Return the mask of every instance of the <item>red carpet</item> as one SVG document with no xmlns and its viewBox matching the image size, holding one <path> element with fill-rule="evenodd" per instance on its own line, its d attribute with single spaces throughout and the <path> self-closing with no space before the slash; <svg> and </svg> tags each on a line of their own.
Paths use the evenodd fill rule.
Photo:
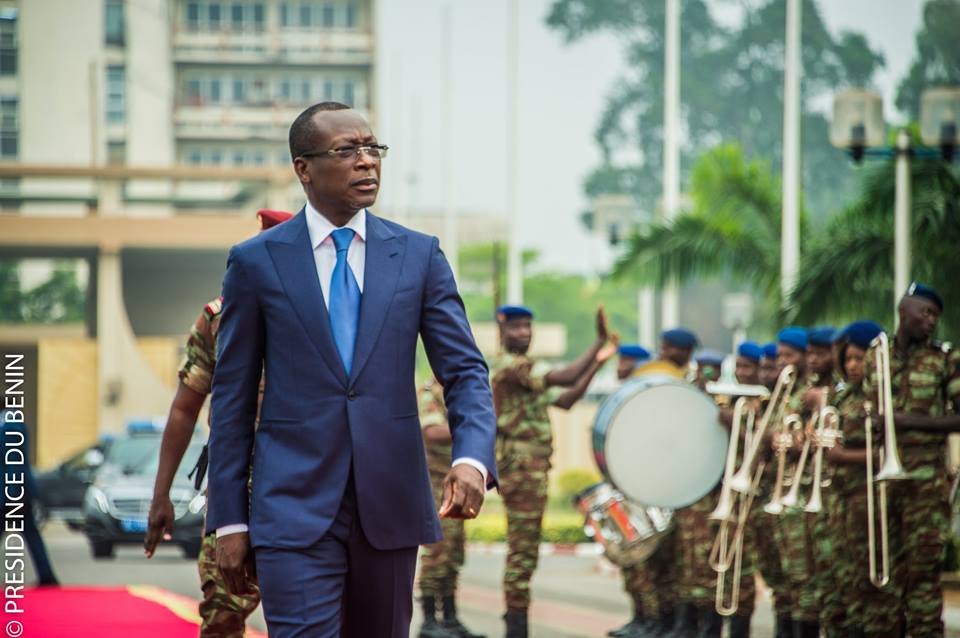
<svg viewBox="0 0 960 638">
<path fill-rule="evenodd" d="M 5 613 L 3 623 L 8 635 L 17 638 L 16 625 L 11 629 L 11 622 L 21 622 L 23 638 L 32 637 L 52 638 L 84 636 L 95 636 L 99 638 L 194 638 L 198 636 L 200 620 L 195 600 L 151 586 L 131 586 L 127 587 L 76 587 L 27 589 L 24 594 L 22 614 Z M 252 638 L 265 638 L 264 634 L 248 630 L 246 635 Z"/>
</svg>

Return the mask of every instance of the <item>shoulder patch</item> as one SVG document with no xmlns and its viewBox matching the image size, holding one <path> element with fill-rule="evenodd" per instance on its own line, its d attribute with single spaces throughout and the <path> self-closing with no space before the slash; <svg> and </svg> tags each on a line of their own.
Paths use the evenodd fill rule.
<svg viewBox="0 0 960 638">
<path fill-rule="evenodd" d="M 216 316 L 220 314 L 222 310 L 222 304 L 223 300 L 221 296 L 207 303 L 204 308 L 204 312 L 211 318 Z"/>
</svg>

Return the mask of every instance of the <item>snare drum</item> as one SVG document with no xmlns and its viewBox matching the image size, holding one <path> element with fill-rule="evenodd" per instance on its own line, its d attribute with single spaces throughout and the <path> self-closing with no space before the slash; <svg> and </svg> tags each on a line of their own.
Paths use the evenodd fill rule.
<svg viewBox="0 0 960 638">
<path fill-rule="evenodd" d="M 724 468 L 729 435 L 718 421 L 718 409 L 711 398 L 693 386 L 671 376 L 660 374 L 650 374 L 629 380 L 603 402 L 598 411 L 592 432 L 594 458 L 605 479 L 631 502 L 655 507 L 675 509 L 692 504 L 707 494 L 717 485 Z"/>
<path fill-rule="evenodd" d="M 642 507 L 629 503 L 622 494 L 607 483 L 598 483 L 581 492 L 576 498 L 577 507 L 585 515 L 585 533 L 603 546 L 605 554 L 617 565 L 627 566 L 642 562 L 654 551 L 662 538 L 671 528 L 672 514 L 670 510 L 654 507 Z"/>
</svg>

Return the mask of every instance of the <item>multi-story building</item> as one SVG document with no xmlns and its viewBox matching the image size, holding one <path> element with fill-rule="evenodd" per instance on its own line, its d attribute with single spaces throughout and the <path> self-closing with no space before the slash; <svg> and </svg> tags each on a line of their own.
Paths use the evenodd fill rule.
<svg viewBox="0 0 960 638">
<path fill-rule="evenodd" d="M 7 0 L 0 0 L 0 159 L 34 164 L 168 166 L 175 164 L 236 167 L 288 165 L 287 144 L 288 125 L 305 106 L 325 99 L 346 102 L 373 120 L 375 46 L 373 0 Z M 7 205 L 42 200 L 47 213 L 53 200 L 89 199 L 88 193 L 46 182 L 40 187 L 22 183 L 24 199 L 4 198 Z M 164 190 L 175 208 L 183 194 Z M 161 199 L 155 189 L 148 198 L 154 205 Z"/>
</svg>

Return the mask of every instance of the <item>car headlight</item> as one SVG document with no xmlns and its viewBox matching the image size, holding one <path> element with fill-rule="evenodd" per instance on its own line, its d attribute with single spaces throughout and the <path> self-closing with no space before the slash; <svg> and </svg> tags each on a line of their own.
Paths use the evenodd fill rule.
<svg viewBox="0 0 960 638">
<path fill-rule="evenodd" d="M 109 513 L 109 501 L 105 493 L 99 488 L 94 486 L 88 487 L 87 495 L 87 499 L 96 505 L 99 510 L 104 513 Z"/>
<path fill-rule="evenodd" d="M 200 493 L 192 498 L 188 506 L 188 511 L 193 514 L 198 514 L 204 509 L 206 501 L 205 493 Z"/>
</svg>

